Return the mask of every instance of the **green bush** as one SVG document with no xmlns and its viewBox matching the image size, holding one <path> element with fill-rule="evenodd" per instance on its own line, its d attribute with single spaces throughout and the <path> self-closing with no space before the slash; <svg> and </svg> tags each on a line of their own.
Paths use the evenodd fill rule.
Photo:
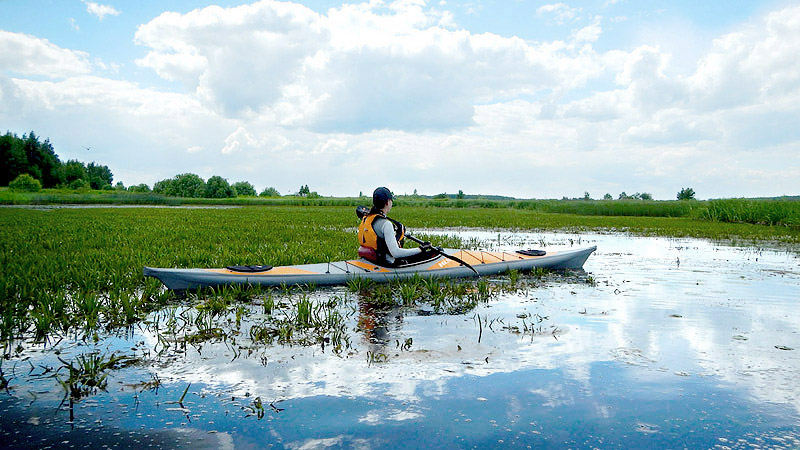
<svg viewBox="0 0 800 450">
<path fill-rule="evenodd" d="M 69 183 L 68 188 L 74 190 L 83 191 L 87 191 L 91 189 L 90 185 L 88 181 L 84 179 L 76 179 Z"/>
<path fill-rule="evenodd" d="M 9 187 L 12 191 L 21 192 L 37 192 L 41 190 L 42 186 L 39 180 L 34 178 L 28 174 L 21 174 L 9 183 Z"/>
<path fill-rule="evenodd" d="M 220 176 L 211 176 L 206 184 L 205 195 L 206 198 L 228 198 L 235 197 L 236 193 L 232 186 L 229 185 L 228 181 Z"/>
<path fill-rule="evenodd" d="M 280 194 L 275 187 L 266 187 L 259 195 L 259 196 L 264 197 L 280 197 Z"/>
<path fill-rule="evenodd" d="M 253 185 L 246 181 L 240 181 L 235 183 L 234 183 L 233 187 L 235 190 L 237 196 L 256 196 L 256 191 Z"/>
</svg>

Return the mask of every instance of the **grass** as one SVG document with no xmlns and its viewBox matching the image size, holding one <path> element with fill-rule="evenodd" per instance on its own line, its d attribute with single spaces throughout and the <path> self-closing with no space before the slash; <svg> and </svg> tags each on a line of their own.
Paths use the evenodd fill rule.
<svg viewBox="0 0 800 450">
<path fill-rule="evenodd" d="M 737 223 L 747 223 L 769 225 L 780 225 L 800 229 L 800 201 L 782 200 L 723 199 L 710 201 L 708 206 L 702 213 L 701 217 L 713 221 Z"/>
<path fill-rule="evenodd" d="M 682 217 L 724 222 L 781 225 L 800 230 L 800 201 L 795 197 L 786 197 L 779 199 L 733 199 L 701 201 L 604 200 L 500 200 L 476 198 L 464 199 L 440 199 L 411 196 L 398 196 L 395 205 L 405 207 L 472 209 L 503 209 L 528 210 L 544 213 L 568 214 L 590 216 L 656 217 Z M 73 204 L 158 205 L 287 206 L 348 206 L 369 205 L 369 197 L 318 197 L 314 198 L 291 196 L 266 198 L 260 197 L 243 197 L 220 199 L 169 197 L 152 193 L 136 193 L 116 190 L 79 192 L 68 190 L 48 189 L 34 193 L 13 192 L 5 188 L 0 188 L 0 204 L 17 205 Z"/>
<path fill-rule="evenodd" d="M 355 216 L 352 206 L 333 207 L 272 206 L 219 209 L 105 208 L 39 210 L 0 208 L 0 341 L 5 342 L 20 336 L 46 337 L 51 334 L 64 335 L 71 330 L 90 332 L 100 327 L 110 329 L 139 322 L 145 315 L 177 300 L 155 280 L 142 277 L 142 267 L 218 267 L 235 264 L 262 264 L 283 265 L 342 260 L 355 257 Z M 756 225 L 695 219 L 686 217 L 590 216 L 543 212 L 522 208 L 439 208 L 398 206 L 395 217 L 413 228 L 466 227 L 529 230 L 535 229 L 602 230 L 626 231 L 648 235 L 681 236 L 736 240 L 743 242 L 773 240 L 795 244 L 800 243 L 800 230 L 786 225 Z M 411 284 L 395 287 L 387 285 L 372 287 L 365 281 L 350 288 L 388 307 L 416 304 L 425 292 L 427 301 L 442 311 L 464 310 L 470 303 L 453 302 L 455 286 L 448 292 L 445 281 L 412 280 Z M 229 310 L 230 306 L 258 295 L 245 287 L 227 287 L 195 300 L 212 316 Z M 306 304 L 291 319 L 308 325 L 322 320 Z M 434 243 L 452 247 L 476 245 L 453 238 L 433 238 Z M 473 304 L 484 297 L 480 287 L 466 286 L 462 297 L 473 296 Z M 264 313 L 275 315 L 279 300 L 266 296 L 263 301 Z M 214 330 L 209 330 L 196 339 L 214 337 Z M 282 331 L 297 336 L 297 329 Z"/>
</svg>

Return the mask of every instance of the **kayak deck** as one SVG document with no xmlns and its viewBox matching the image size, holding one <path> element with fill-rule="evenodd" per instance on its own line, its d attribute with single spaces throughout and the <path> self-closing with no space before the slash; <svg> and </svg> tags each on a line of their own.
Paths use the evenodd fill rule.
<svg viewBox="0 0 800 450">
<path fill-rule="evenodd" d="M 143 275 L 158 278 L 171 290 L 182 290 L 233 284 L 246 284 L 270 286 L 310 284 L 319 285 L 342 285 L 354 278 L 367 278 L 379 282 L 412 277 L 417 274 L 424 277 L 441 277 L 454 278 L 476 276 L 472 269 L 442 255 L 417 264 L 401 267 L 383 267 L 363 259 L 355 259 L 343 261 L 275 267 L 261 272 L 241 272 L 223 268 L 197 269 L 176 269 L 144 267 Z M 512 252 L 495 252 L 449 249 L 444 249 L 445 253 L 462 260 L 472 266 L 479 275 L 492 275 L 511 270 L 529 271 L 535 268 L 558 269 L 580 269 L 590 254 L 596 250 L 595 246 L 586 248 L 549 251 L 539 257 Z"/>
</svg>

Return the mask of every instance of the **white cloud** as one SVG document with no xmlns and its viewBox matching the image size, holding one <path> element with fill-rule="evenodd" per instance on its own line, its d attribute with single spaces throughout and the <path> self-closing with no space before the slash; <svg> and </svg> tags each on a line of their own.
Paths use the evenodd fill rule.
<svg viewBox="0 0 800 450">
<path fill-rule="evenodd" d="M 243 127 L 239 126 L 236 131 L 230 134 L 225 140 L 225 145 L 220 152 L 223 154 L 229 154 L 235 152 L 240 151 L 244 148 L 256 148 L 260 145 L 259 141 L 255 138 Z"/>
<path fill-rule="evenodd" d="M 532 44 L 517 38 L 504 38 L 490 33 L 473 35 L 464 30 L 448 30 L 441 26 L 446 14 L 413 1 L 345 5 L 322 16 L 298 4 L 266 1 L 227 9 L 214 6 L 184 14 L 166 13 L 139 28 L 135 41 L 152 49 L 137 64 L 152 68 L 164 78 L 182 81 L 211 107 L 230 117 L 273 115 L 284 125 L 305 127 L 319 131 L 359 132 L 384 128 L 410 130 L 458 128 L 473 125 L 474 104 L 549 89 L 563 89 L 579 85 L 601 70 L 596 54 L 565 43 Z M 596 39 L 599 27 L 581 33 L 582 40 Z"/>
<path fill-rule="evenodd" d="M 0 70 L 7 72 L 13 72 L 25 75 L 41 75 L 53 78 L 84 74 L 90 71 L 90 65 L 87 60 L 88 54 L 84 52 L 65 49 L 52 44 L 47 40 L 21 33 L 16 33 L 0 30 Z"/>
<path fill-rule="evenodd" d="M 83 0 L 83 2 L 87 7 L 87 12 L 97 17 L 101 22 L 107 15 L 116 16 L 121 12 L 117 10 L 112 6 L 100 4 L 86 0 Z"/>
<path fill-rule="evenodd" d="M 600 18 L 596 17 L 592 24 L 577 30 L 573 32 L 572 36 L 573 40 L 580 43 L 585 42 L 589 43 L 597 41 L 602 33 L 602 29 L 600 25 Z"/>
<path fill-rule="evenodd" d="M 554 4 L 547 4 L 542 6 L 537 9 L 537 15 L 541 17 L 546 17 L 551 18 L 552 21 L 558 24 L 562 24 L 573 21 L 577 18 L 582 9 L 580 8 L 574 8 L 562 3 L 556 3 Z"/>
</svg>

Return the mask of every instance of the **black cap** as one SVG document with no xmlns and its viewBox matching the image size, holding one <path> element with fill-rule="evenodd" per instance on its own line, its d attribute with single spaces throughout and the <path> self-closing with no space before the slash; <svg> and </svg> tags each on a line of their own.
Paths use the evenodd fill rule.
<svg viewBox="0 0 800 450">
<path fill-rule="evenodd" d="M 389 200 L 393 200 L 393 196 L 391 192 L 388 188 L 384 187 L 378 187 L 373 193 L 373 205 L 379 208 L 383 208 L 387 204 Z"/>
</svg>

